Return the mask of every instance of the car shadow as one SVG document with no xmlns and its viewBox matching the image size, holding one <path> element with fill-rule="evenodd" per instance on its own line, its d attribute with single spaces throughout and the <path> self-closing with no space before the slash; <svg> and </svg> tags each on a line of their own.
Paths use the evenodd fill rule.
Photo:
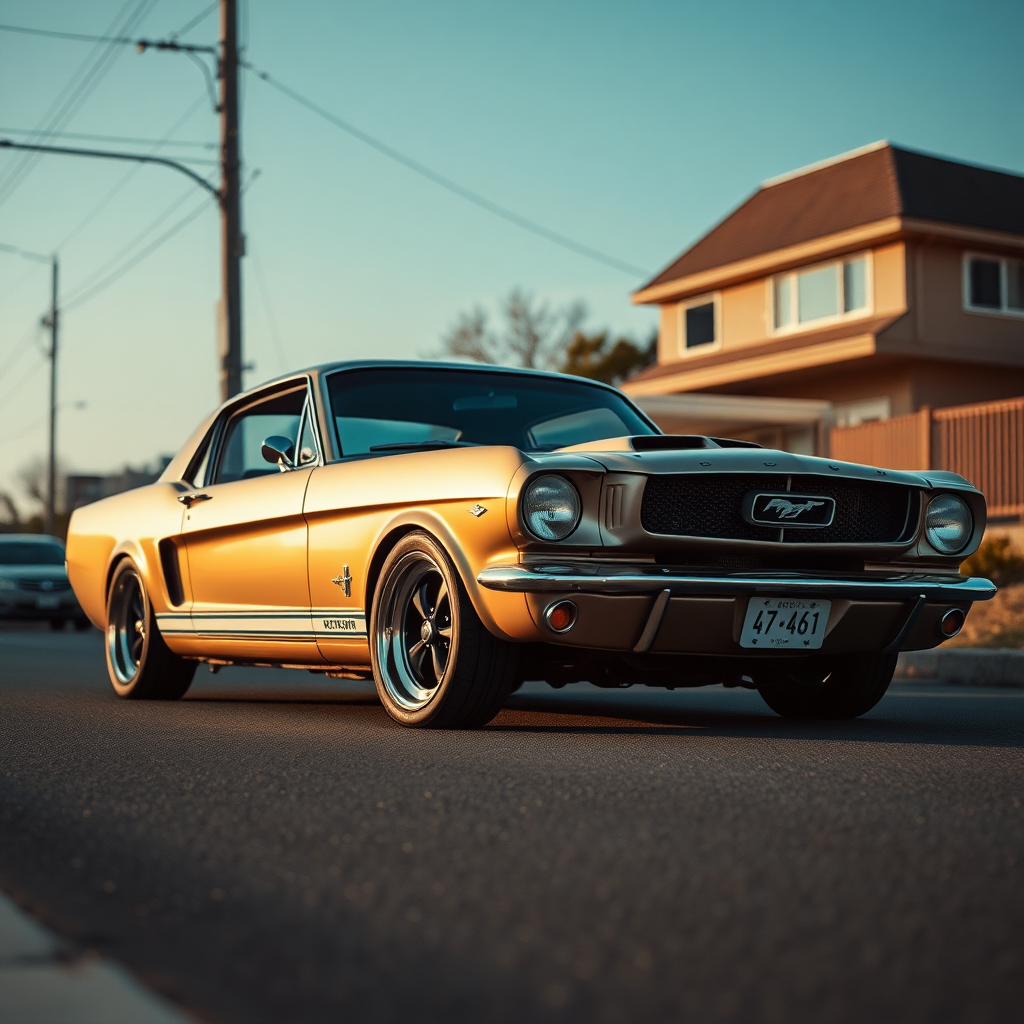
<svg viewBox="0 0 1024 1024">
<path fill-rule="evenodd" d="M 1024 748 L 1024 700 L 992 693 L 890 693 L 868 716 L 848 721 L 791 721 L 777 716 L 752 693 L 678 691 L 634 696 L 625 692 L 589 690 L 573 694 L 533 692 L 513 694 L 502 711 L 486 729 L 498 731 L 568 733 L 619 733 L 718 736 L 855 742 Z"/>
</svg>

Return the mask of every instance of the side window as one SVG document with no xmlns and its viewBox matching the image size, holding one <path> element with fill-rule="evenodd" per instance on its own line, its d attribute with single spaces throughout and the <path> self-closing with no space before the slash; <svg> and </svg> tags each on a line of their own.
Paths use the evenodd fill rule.
<svg viewBox="0 0 1024 1024">
<path fill-rule="evenodd" d="M 318 458 L 318 447 L 313 422 L 313 411 L 308 402 L 302 420 L 302 427 L 297 451 L 296 466 L 300 467 L 315 464 Z"/>
<path fill-rule="evenodd" d="M 233 416 L 226 427 L 225 438 L 213 483 L 224 483 L 278 473 L 280 469 L 265 461 L 262 454 L 262 442 L 270 436 L 282 436 L 291 440 L 294 445 L 307 392 L 303 389 L 276 396 L 266 401 L 249 406 Z"/>
</svg>

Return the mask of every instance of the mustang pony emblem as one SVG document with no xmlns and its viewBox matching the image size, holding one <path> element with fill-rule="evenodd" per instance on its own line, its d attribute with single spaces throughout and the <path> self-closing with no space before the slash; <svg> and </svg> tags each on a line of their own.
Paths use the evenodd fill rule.
<svg viewBox="0 0 1024 1024">
<path fill-rule="evenodd" d="M 781 498 L 773 498 L 764 508 L 764 512 L 777 511 L 778 519 L 793 519 L 798 517 L 804 512 L 816 507 L 822 506 L 826 503 L 821 501 L 809 500 L 797 503 Z"/>
</svg>

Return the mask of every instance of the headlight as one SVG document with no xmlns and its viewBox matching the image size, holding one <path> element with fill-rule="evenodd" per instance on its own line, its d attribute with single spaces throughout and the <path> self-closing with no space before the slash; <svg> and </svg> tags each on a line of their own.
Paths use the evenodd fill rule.
<svg viewBox="0 0 1024 1024">
<path fill-rule="evenodd" d="M 928 542 L 939 552 L 950 555 L 960 552 L 968 543 L 973 531 L 973 519 L 969 508 L 961 498 L 953 494 L 943 494 L 935 497 L 928 504 L 925 523 Z"/>
<path fill-rule="evenodd" d="M 12 580 L 0 578 L 0 590 L 7 591 L 16 590 L 16 583 Z"/>
<path fill-rule="evenodd" d="M 555 541 L 564 539 L 572 533 L 579 523 L 581 512 L 581 503 L 579 495 L 574 486 L 564 477 L 553 475 L 545 475 L 533 479 L 526 488 L 521 501 L 522 517 L 529 531 L 541 540 Z"/>
</svg>

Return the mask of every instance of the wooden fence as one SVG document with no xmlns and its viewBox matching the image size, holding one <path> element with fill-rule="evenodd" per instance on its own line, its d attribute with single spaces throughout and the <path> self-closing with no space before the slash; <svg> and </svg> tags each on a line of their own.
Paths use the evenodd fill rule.
<svg viewBox="0 0 1024 1024">
<path fill-rule="evenodd" d="M 835 459 L 903 470 L 917 470 L 930 468 L 931 411 L 924 407 L 920 412 L 883 421 L 874 421 L 847 428 L 833 428 L 830 433 L 830 453 Z"/>
<path fill-rule="evenodd" d="M 833 458 L 896 469 L 913 470 L 941 469 L 960 473 L 986 494 L 990 518 L 1024 518 L 1024 397 L 934 410 L 924 408 L 915 414 L 830 430 L 830 451 Z"/>
</svg>

